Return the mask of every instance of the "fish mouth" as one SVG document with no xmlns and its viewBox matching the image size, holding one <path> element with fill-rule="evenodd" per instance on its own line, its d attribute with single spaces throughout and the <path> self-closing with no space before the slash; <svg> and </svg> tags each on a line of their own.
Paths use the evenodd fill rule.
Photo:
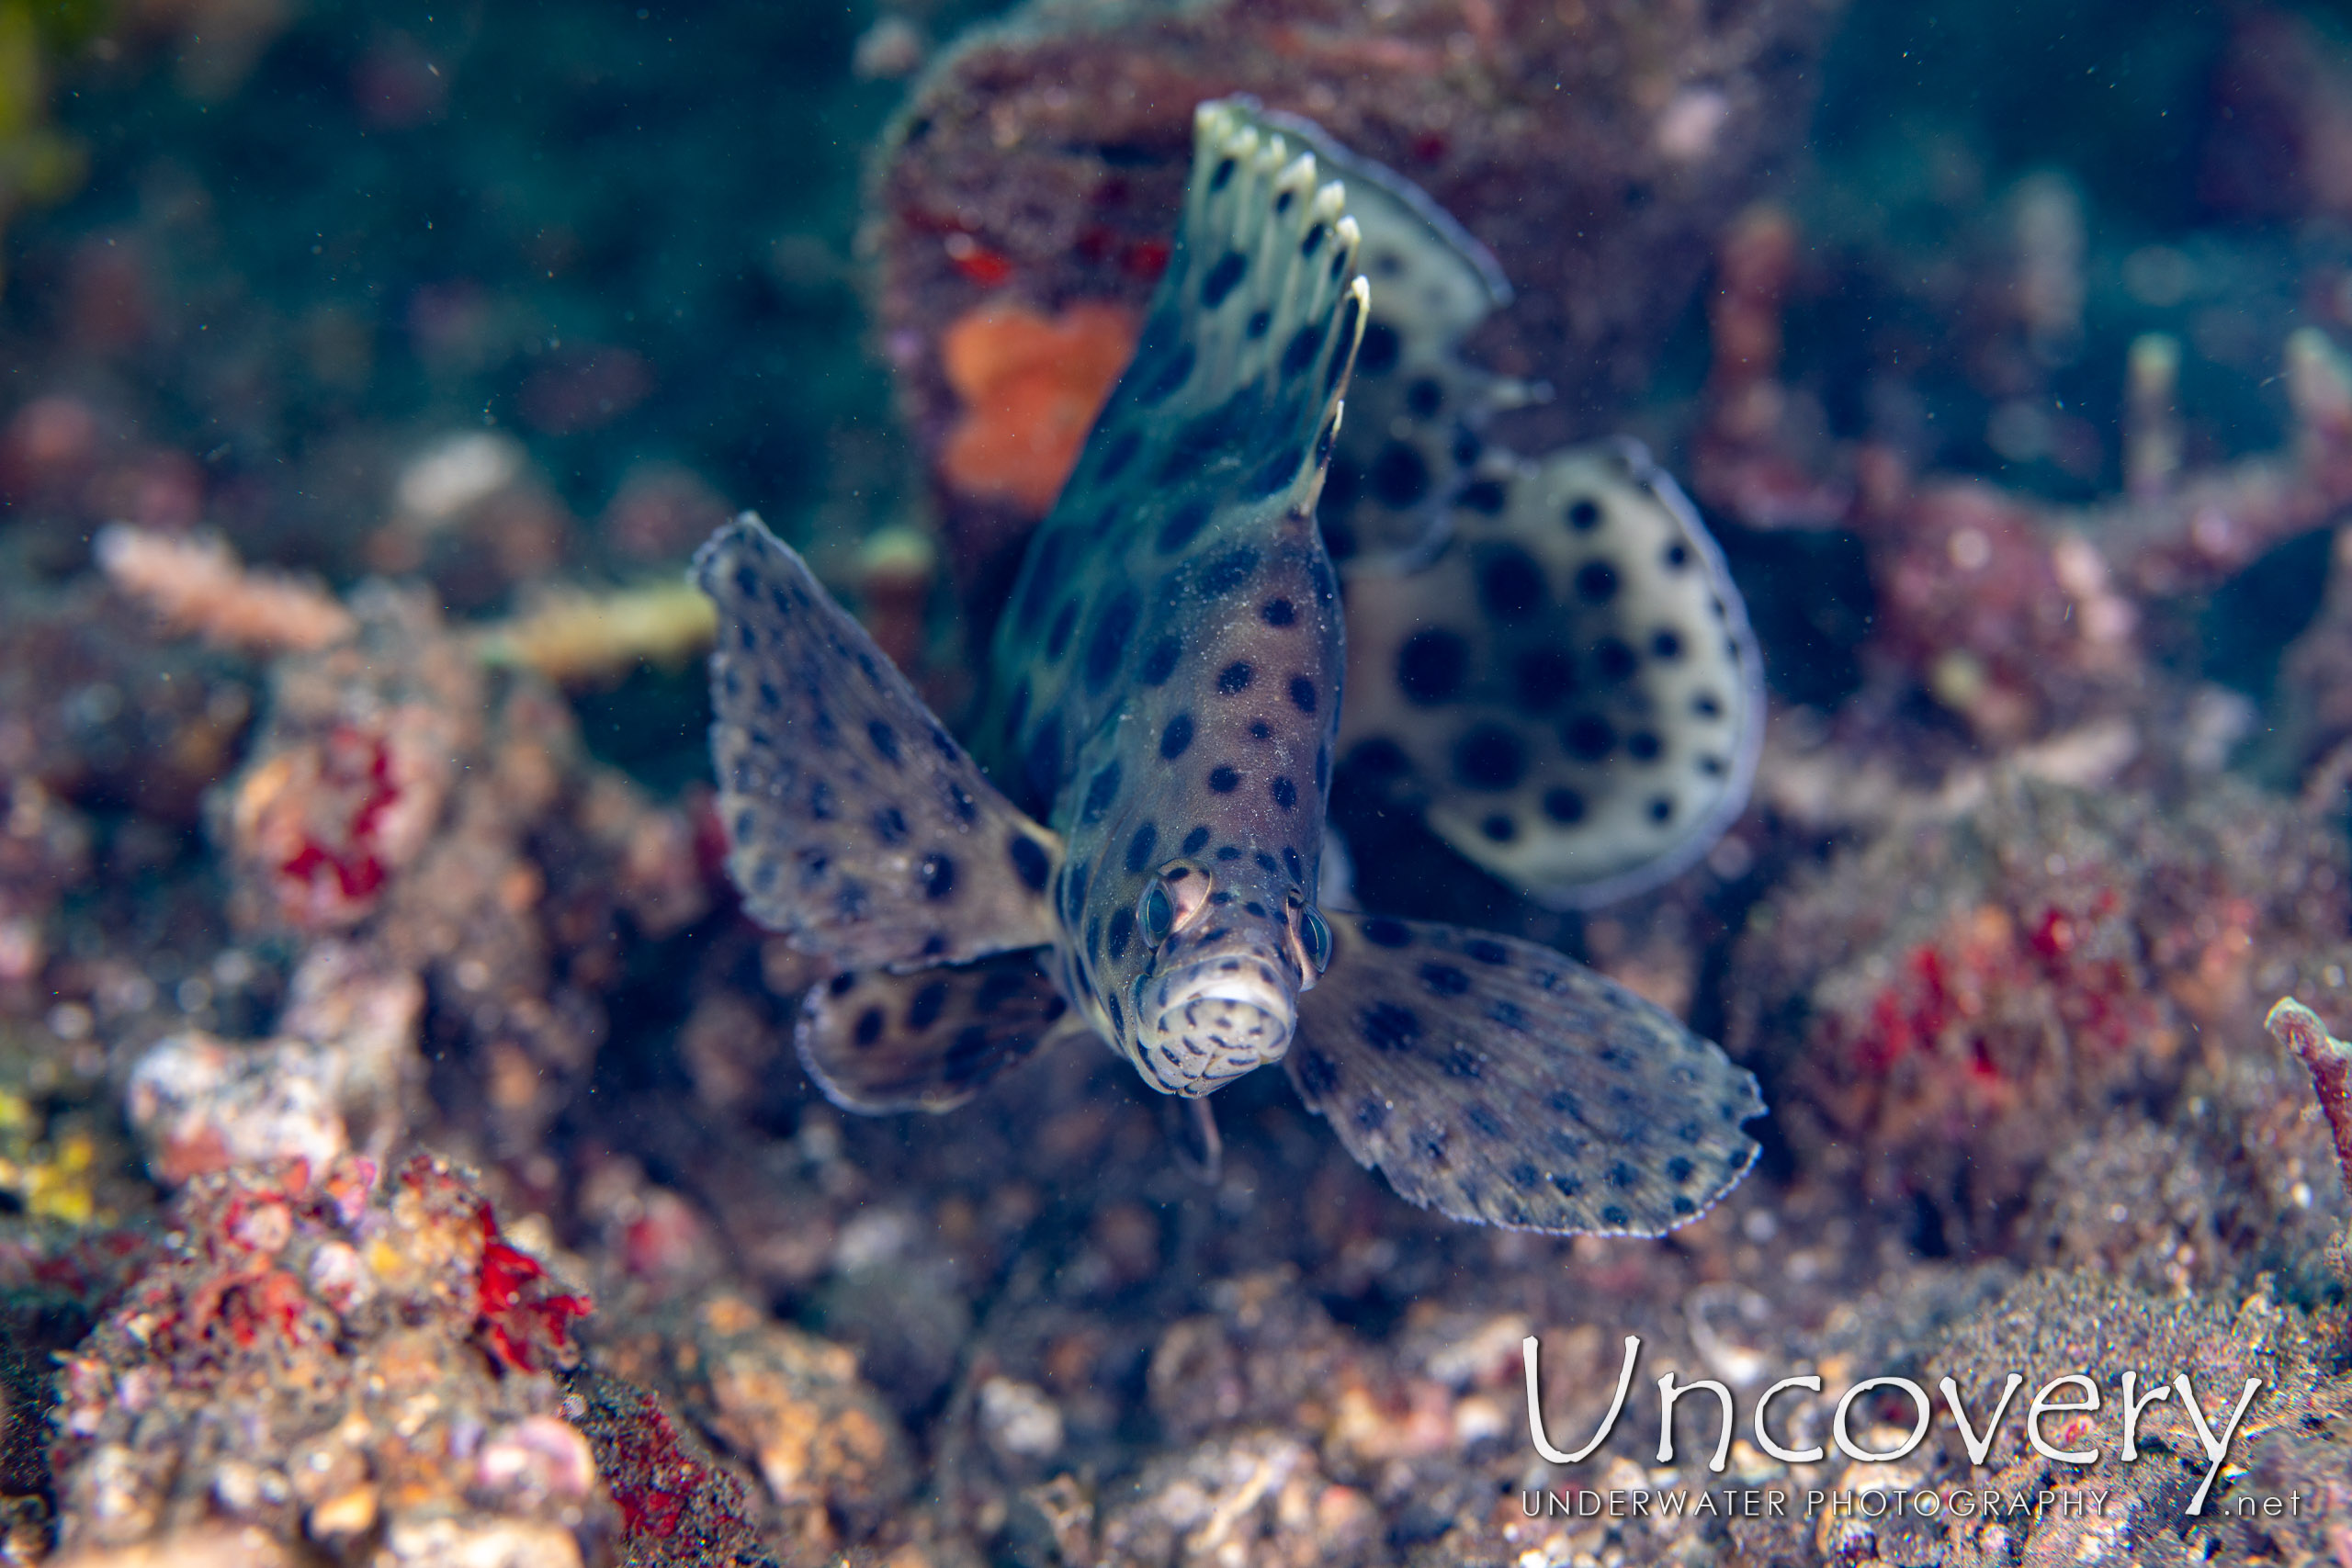
<svg viewBox="0 0 2352 1568">
<path fill-rule="evenodd" d="M 1146 1076 L 1162 1091 L 1190 1098 L 1204 1097 L 1253 1069 L 1283 1059 L 1295 1032 L 1297 1011 L 1294 988 L 1283 983 L 1280 968 L 1272 960 L 1252 954 L 1207 960 L 1187 966 L 1146 987 L 1147 1009 L 1137 1053 Z"/>
</svg>

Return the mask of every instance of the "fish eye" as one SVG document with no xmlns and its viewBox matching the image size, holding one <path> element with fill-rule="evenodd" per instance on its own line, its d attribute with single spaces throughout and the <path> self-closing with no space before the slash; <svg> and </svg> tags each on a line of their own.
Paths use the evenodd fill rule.
<svg viewBox="0 0 2352 1568">
<path fill-rule="evenodd" d="M 1328 924 L 1316 908 L 1310 905 L 1303 908 L 1300 929 L 1305 953 L 1317 976 L 1326 971 L 1332 954 L 1332 935 Z"/>
<path fill-rule="evenodd" d="M 1157 949 L 1172 931 L 1176 915 L 1175 903 L 1164 877 L 1155 877 L 1139 897 L 1136 909 L 1136 923 L 1138 933 L 1147 946 Z"/>
</svg>

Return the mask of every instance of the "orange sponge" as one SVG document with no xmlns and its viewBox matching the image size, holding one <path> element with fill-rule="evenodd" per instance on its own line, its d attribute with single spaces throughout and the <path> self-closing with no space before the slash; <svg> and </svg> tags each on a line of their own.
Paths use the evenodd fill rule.
<svg viewBox="0 0 2352 1568">
<path fill-rule="evenodd" d="M 994 303 L 976 307 L 955 321 L 940 340 L 946 378 L 965 406 L 940 454 L 943 476 L 954 490 L 971 498 L 1002 500 L 1035 516 L 1046 513 L 1072 468 L 1092 423 L 1135 350 L 1138 329 L 1134 311 L 1100 301 L 1080 301 L 1050 320 L 1022 304 Z"/>
</svg>

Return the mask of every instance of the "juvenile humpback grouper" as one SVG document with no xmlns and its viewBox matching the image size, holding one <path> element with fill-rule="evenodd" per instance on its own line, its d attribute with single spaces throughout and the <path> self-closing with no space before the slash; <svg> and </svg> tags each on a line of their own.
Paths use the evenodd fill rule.
<svg viewBox="0 0 2352 1568">
<path fill-rule="evenodd" d="M 832 1100 L 853 1111 L 947 1110 L 1046 1044 L 1089 1032 L 1112 1044 L 1156 1089 L 1193 1100 L 1276 1061 L 1355 1156 L 1410 1200 L 1464 1220 L 1556 1232 L 1657 1235 L 1700 1213 L 1742 1178 L 1758 1150 L 1740 1124 L 1763 1110 L 1752 1077 L 1661 1010 L 1546 948 L 1512 938 L 1378 915 L 1327 919 L 1315 901 L 1344 660 L 1339 589 L 1315 518 L 1372 292 L 1354 265 L 1361 232 L 1312 128 L 1227 99 L 1201 105 L 1182 226 L 1136 355 L 1028 552 L 995 638 L 974 760 L 791 550 L 748 513 L 703 547 L 694 578 L 719 608 L 712 739 L 732 874 L 751 915 L 839 971 L 808 994 L 795 1036 L 803 1063 Z"/>
</svg>

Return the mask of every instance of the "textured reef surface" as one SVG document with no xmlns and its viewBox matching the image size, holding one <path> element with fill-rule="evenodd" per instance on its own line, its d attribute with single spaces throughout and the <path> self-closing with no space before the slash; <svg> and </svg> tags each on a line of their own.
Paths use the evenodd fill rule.
<svg viewBox="0 0 2352 1568">
<path fill-rule="evenodd" d="M 833 1564 L 1156 1567 L 2352 1562 L 2352 30 L 2324 6 L 2083 4 L 2059 14 L 1813 0 L 1050 0 L 566 9 L 232 0 L 0 0 L 0 1564 Z M 802 1068 L 803 998 L 866 995 L 736 891 L 705 664 L 721 614 L 684 576 L 697 546 L 752 507 L 966 741 L 988 711 L 990 649 L 1035 640 L 1013 587 L 1170 270 L 1198 103 L 1238 93 L 1388 169 L 1462 288 L 1383 321 L 1380 236 L 1366 226 L 1372 312 L 1322 498 L 1355 660 L 1300 744 L 1332 743 L 1325 866 L 1288 873 L 1351 933 L 1444 921 L 1572 958 L 1758 1079 L 1755 1168 L 1704 1214 L 1657 1239 L 1485 1228 L 1410 1204 L 1269 1070 L 1216 1093 L 1221 1155 L 1120 1056 L 1083 1040 L 956 1092 L 953 1115 L 847 1113 Z M 1624 678 L 1680 656 L 1613 623 L 1544 663 L 1551 605 L 1659 604 L 1525 531 L 1609 486 L 1607 503 L 1737 588 L 1722 669 L 1761 659 L 1762 738 L 1652 824 L 1668 877 L 1523 853 L 1538 818 L 1600 843 L 1598 780 L 1679 743 Z M 1658 1379 L 1713 1379 L 1739 1414 L 1720 1451 L 1714 1393 L 1687 1395 L 1661 1455 Z M 1587 1457 L 1545 1460 L 1596 1432 L 1633 1335 L 1642 1342 L 1622 1419 Z M 1616 707 L 1557 705 L 1598 675 Z"/>
</svg>

